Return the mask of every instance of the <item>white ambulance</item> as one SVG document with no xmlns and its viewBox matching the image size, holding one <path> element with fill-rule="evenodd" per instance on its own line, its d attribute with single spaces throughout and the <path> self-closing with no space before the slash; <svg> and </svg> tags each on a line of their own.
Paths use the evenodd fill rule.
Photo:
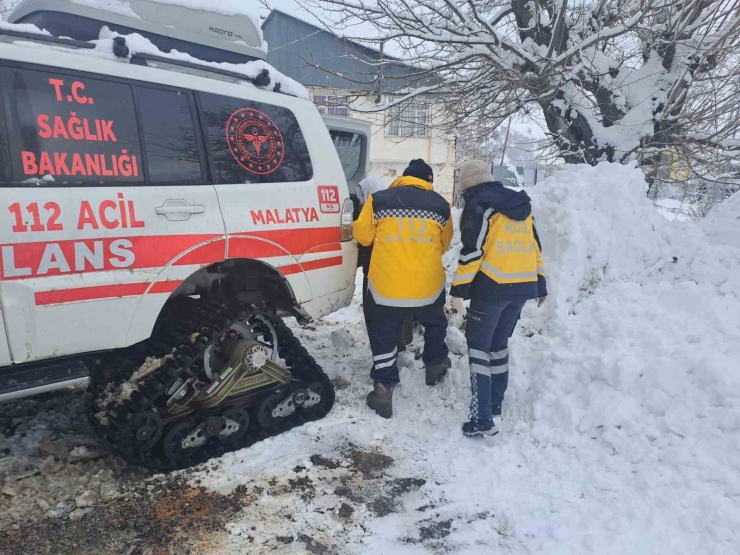
<svg viewBox="0 0 740 555">
<path fill-rule="evenodd" d="M 198 11 L 154 0 L 130 0 L 113 12 L 104 11 L 111 3 L 80 3 L 58 0 L 25 0 L 0 29 L 0 202 L 5 215 L 0 226 L 2 324 L 0 337 L 0 401 L 92 379 L 95 397 L 93 422 L 105 439 L 128 459 L 149 466 L 167 468 L 185 466 L 327 414 L 334 400 L 331 383 L 279 319 L 291 315 L 304 323 L 350 304 L 358 255 L 351 236 L 352 208 L 345 174 L 351 155 L 342 164 L 318 109 L 301 96 L 304 89 L 266 65 L 259 27 L 248 14 Z M 351 176 L 361 175 L 368 144 L 359 143 L 358 163 Z"/>
</svg>

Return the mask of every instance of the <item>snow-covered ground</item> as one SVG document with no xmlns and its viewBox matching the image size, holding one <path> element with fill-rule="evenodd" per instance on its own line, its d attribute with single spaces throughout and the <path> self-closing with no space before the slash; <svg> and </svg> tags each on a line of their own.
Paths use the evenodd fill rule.
<svg viewBox="0 0 740 555">
<path fill-rule="evenodd" d="M 435 552 L 464 553 L 735 554 L 740 546 L 740 249 L 710 244 L 697 224 L 665 221 L 644 197 L 645 183 L 634 167 L 606 166 L 564 169 L 532 193 L 548 266 L 551 296 L 543 311 L 527 306 L 513 344 L 512 383 L 506 400 L 504 437 L 480 441 L 463 438 L 459 426 L 467 415 L 468 387 L 464 337 L 452 327 L 447 338 L 454 353 L 452 373 L 440 388 L 425 387 L 421 363 L 409 353 L 401 357 L 403 380 L 396 394 L 394 419 L 382 421 L 363 406 L 369 387 L 369 353 L 358 294 L 353 305 L 300 333 L 303 341 L 331 376 L 348 380 L 331 415 L 324 420 L 224 458 L 213 471 L 202 474 L 203 485 L 223 492 L 263 474 L 276 476 L 275 492 L 266 492 L 258 508 L 243 512 L 214 552 L 225 553 L 247 544 L 298 553 L 317 542 L 337 553 L 408 554 Z M 354 501 L 341 487 L 350 477 L 349 445 L 379 452 L 393 459 L 380 478 L 357 484 Z M 398 479 L 417 480 L 411 491 L 393 496 L 392 512 L 374 510 Z M 315 487 L 311 496 L 281 492 L 281 483 L 299 478 Z M 316 453 L 344 464 L 333 470 L 309 460 Z M 297 539 L 284 546 L 276 537 Z"/>
<path fill-rule="evenodd" d="M 667 221 L 645 197 L 643 175 L 633 167 L 603 165 L 567 168 L 530 191 L 548 266 L 550 297 L 542 309 L 527 305 L 512 344 L 512 377 L 505 408 L 505 433 L 491 440 L 464 439 L 459 427 L 467 415 L 469 391 L 464 335 L 454 326 L 448 332 L 454 366 L 445 382 L 434 389 L 424 385 L 423 367 L 413 354 L 422 341 L 400 357 L 403 378 L 394 398 L 394 418 L 385 421 L 364 407 L 371 358 L 362 318 L 359 287 L 352 305 L 296 334 L 338 385 L 336 406 L 327 418 L 234 453 L 181 476 L 197 491 L 225 494 L 228 511 L 209 508 L 203 515 L 227 515 L 193 548 L 197 553 L 470 554 L 736 554 L 740 552 L 740 247 L 737 243 L 737 212 L 724 205 L 702 223 Z M 100 495 L 99 508 L 82 505 L 80 521 L 106 512 L 116 497 Z M 138 490 L 120 495 L 136 511 Z M 175 521 L 185 517 L 160 507 L 157 513 Z M 445 257 L 449 270 L 454 271 L 457 246 Z M 183 493 L 184 510 L 201 497 Z M 76 523 L 64 521 L 63 531 Z M 22 515 L 22 502 L 13 505 Z"/>
</svg>

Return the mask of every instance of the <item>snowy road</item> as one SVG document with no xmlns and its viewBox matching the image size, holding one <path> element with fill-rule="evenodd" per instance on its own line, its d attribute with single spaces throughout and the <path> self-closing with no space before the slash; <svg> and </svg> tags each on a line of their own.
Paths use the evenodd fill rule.
<svg viewBox="0 0 740 555">
<path fill-rule="evenodd" d="M 111 459 L 91 461 L 87 480 L 100 489 L 118 487 L 119 495 L 94 496 L 93 506 L 50 508 L 43 524 L 63 536 L 79 530 L 82 537 L 98 527 L 113 530 L 139 507 L 149 516 L 101 544 L 73 545 L 67 553 L 140 553 L 243 553 L 412 554 L 433 553 L 730 555 L 740 550 L 740 249 L 723 243 L 722 222 L 715 219 L 708 237 L 695 222 L 667 222 L 644 198 L 644 184 L 638 171 L 624 166 L 568 169 L 532 192 L 548 265 L 551 295 L 543 310 L 528 305 L 512 344 L 512 376 L 505 409 L 505 435 L 490 441 L 464 439 L 459 426 L 467 415 L 468 377 L 463 335 L 455 328 L 449 329 L 448 342 L 453 352 L 453 367 L 445 383 L 433 389 L 424 385 L 423 368 L 411 352 L 401 355 L 402 381 L 394 400 L 395 418 L 382 421 L 363 406 L 369 388 L 369 352 L 358 294 L 351 306 L 296 334 L 338 386 L 337 403 L 329 417 L 185 473 L 143 482 L 142 477 L 111 469 Z M 23 493 L 1 498 L 4 523 L 20 522 L 24 504 L 11 501 Z M 29 539 L 33 530 L 26 524 L 0 540 L 0 550 Z M 35 487 L 47 493 L 50 483 L 80 474 L 72 463 Z M 29 450 L 52 424 L 30 428 Z M 29 477 L 6 483 L 18 491 Z M 68 486 L 76 496 L 89 486 Z M 18 434 L 3 441 L 18 446 Z"/>
</svg>

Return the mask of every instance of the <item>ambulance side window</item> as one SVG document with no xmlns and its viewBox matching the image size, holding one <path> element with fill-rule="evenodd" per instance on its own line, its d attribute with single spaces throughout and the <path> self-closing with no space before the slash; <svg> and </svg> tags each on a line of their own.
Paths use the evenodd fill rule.
<svg viewBox="0 0 740 555">
<path fill-rule="evenodd" d="M 312 164 L 304 137 L 297 120 L 289 109 L 263 103 L 200 92 L 201 109 L 207 128 L 207 141 L 212 153 L 215 170 L 214 180 L 218 184 L 240 184 L 308 181 L 313 175 Z"/>
<path fill-rule="evenodd" d="M 181 91 L 156 89 L 137 86 L 135 88 L 138 104 L 146 154 L 149 181 L 153 183 L 163 183 L 174 182 L 178 184 L 196 183 L 203 181 L 201 166 L 201 154 L 188 95 Z"/>
<path fill-rule="evenodd" d="M 8 81 L 5 85 L 6 122 L 10 144 L 10 161 L 14 183 L 33 183 L 42 180 L 50 182 L 100 184 L 144 181 L 139 136 L 132 92 L 130 85 L 93 79 L 73 74 L 21 69 L 7 70 Z"/>
</svg>

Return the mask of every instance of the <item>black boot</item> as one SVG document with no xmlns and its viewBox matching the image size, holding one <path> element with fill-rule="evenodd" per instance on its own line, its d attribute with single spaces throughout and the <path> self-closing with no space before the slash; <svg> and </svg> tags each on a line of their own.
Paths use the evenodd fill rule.
<svg viewBox="0 0 740 555">
<path fill-rule="evenodd" d="M 480 422 L 471 417 L 469 421 L 464 423 L 462 427 L 463 434 L 468 437 L 495 436 L 500 432 L 493 422 Z"/>
<path fill-rule="evenodd" d="M 392 404 L 393 388 L 376 381 L 374 384 L 374 390 L 367 395 L 366 404 L 380 416 L 384 418 L 392 418 Z"/>
<path fill-rule="evenodd" d="M 451 361 L 448 356 L 444 361 L 436 365 L 426 366 L 426 384 L 429 386 L 435 386 L 443 380 L 448 370 L 451 366 Z"/>
</svg>

